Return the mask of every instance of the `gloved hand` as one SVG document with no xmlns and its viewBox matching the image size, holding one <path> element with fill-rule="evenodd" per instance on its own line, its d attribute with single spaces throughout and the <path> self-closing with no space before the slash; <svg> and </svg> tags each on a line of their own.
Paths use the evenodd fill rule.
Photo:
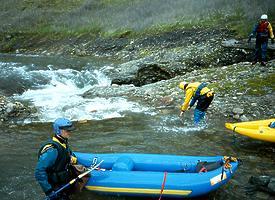
<svg viewBox="0 0 275 200">
<path fill-rule="evenodd" d="M 271 39 L 271 44 L 274 44 L 274 38 Z"/>
<path fill-rule="evenodd" d="M 58 199 L 58 194 L 54 191 L 53 191 L 47 195 L 46 200 L 54 200 Z"/>
</svg>

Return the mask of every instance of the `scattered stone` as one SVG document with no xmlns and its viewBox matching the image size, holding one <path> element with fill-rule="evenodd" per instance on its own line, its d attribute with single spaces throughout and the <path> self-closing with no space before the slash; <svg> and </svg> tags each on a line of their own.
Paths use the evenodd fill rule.
<svg viewBox="0 0 275 200">
<path fill-rule="evenodd" d="M 238 108 L 233 108 L 233 113 L 235 114 L 242 115 L 244 112 L 245 111 L 241 108 L 236 107 Z"/>
<path fill-rule="evenodd" d="M 162 97 L 160 100 L 162 106 L 163 105 L 167 106 L 172 104 L 174 100 L 173 97 L 169 96 L 164 96 L 166 97 Z"/>
<path fill-rule="evenodd" d="M 23 118 L 30 115 L 30 113 L 35 112 L 36 112 L 36 109 L 33 109 L 27 106 L 26 106 L 19 102 L 13 102 L 4 96 L 0 96 L 0 121 L 2 125 L 5 122 L 7 122 L 12 119 L 18 119 Z"/>
<path fill-rule="evenodd" d="M 249 120 L 245 115 L 241 115 L 240 119 L 242 122 L 249 121 Z"/>
<path fill-rule="evenodd" d="M 14 104 L 12 103 L 8 103 L 6 106 L 6 112 L 9 114 L 13 112 L 14 110 Z"/>
</svg>

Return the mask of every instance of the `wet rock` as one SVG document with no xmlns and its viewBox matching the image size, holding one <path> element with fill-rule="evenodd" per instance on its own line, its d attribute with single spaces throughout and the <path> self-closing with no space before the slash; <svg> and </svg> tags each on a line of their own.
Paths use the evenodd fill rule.
<svg viewBox="0 0 275 200">
<path fill-rule="evenodd" d="M 242 115 L 244 113 L 244 109 L 240 108 L 236 107 L 238 108 L 234 108 L 232 112 L 235 114 L 240 115 Z"/>
<path fill-rule="evenodd" d="M 243 114 L 240 118 L 240 119 L 242 122 L 249 121 L 249 119 L 244 115 Z"/>
<path fill-rule="evenodd" d="M 154 63 L 150 64 L 142 63 L 136 63 L 136 65 L 134 66 L 129 66 L 128 71 L 123 69 L 119 70 L 121 72 L 115 76 L 117 76 L 118 77 L 112 79 L 112 84 L 122 85 L 125 84 L 133 84 L 136 86 L 140 86 L 156 82 L 163 80 L 166 80 L 171 78 L 174 76 L 173 72 L 169 70 L 170 69 L 160 64 Z M 120 66 L 125 68 L 125 65 Z"/>
<path fill-rule="evenodd" d="M 168 106 L 172 104 L 174 100 L 171 96 L 166 96 L 160 99 L 160 101 L 161 105 L 166 106 Z"/>
<path fill-rule="evenodd" d="M 12 103 L 8 103 L 6 106 L 6 113 L 10 114 L 11 113 L 14 111 L 14 104 Z"/>
<path fill-rule="evenodd" d="M 9 34 L 7 34 L 6 36 L 5 34 L 5 39 L 8 40 L 12 39 L 13 36 Z"/>
<path fill-rule="evenodd" d="M 138 70 L 136 75 L 134 79 L 134 85 L 140 86 L 156 82 L 163 80 L 166 80 L 172 78 L 174 75 L 168 70 L 161 66 L 157 64 L 150 64 L 143 67 Z"/>
<path fill-rule="evenodd" d="M 269 183 L 268 184 L 268 189 L 273 193 L 271 194 L 275 194 L 275 178 L 273 178 L 275 177 L 271 178 Z"/>
<path fill-rule="evenodd" d="M 22 118 L 26 118 L 25 117 L 30 115 L 30 113 L 35 112 L 36 112 L 36 109 L 33 109 L 27 106 L 26 106 L 19 102 L 13 101 L 9 99 L 4 96 L 0 96 L 0 120 L 2 125 L 5 122 L 7 122 Z"/>
<path fill-rule="evenodd" d="M 249 185 L 245 188 L 247 189 L 247 193 L 252 194 L 258 191 L 260 191 L 268 193 L 272 195 L 275 195 L 275 177 L 267 176 L 251 176 L 249 180 Z"/>
<path fill-rule="evenodd" d="M 254 184 L 252 185 L 266 186 L 269 184 L 271 177 L 269 176 L 251 176 L 249 180 L 249 183 Z"/>
</svg>

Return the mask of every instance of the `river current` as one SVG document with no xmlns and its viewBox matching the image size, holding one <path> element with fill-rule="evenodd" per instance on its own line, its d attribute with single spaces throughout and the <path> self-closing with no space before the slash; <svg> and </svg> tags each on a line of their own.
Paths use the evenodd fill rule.
<svg viewBox="0 0 275 200">
<path fill-rule="evenodd" d="M 0 62 L 0 89 L 3 94 L 18 101 L 24 102 L 39 109 L 37 114 L 19 123 L 19 125 L 1 128 L 0 143 L 1 160 L 0 165 L 1 172 L 0 177 L 0 200 L 27 200 L 43 199 L 43 193 L 34 178 L 34 171 L 37 159 L 37 152 L 40 145 L 52 135 L 52 122 L 59 117 L 66 117 L 74 121 L 81 121 L 76 124 L 77 129 L 72 135 L 70 143 L 73 150 L 83 152 L 108 153 L 117 152 L 140 153 L 174 154 L 179 155 L 226 155 L 241 158 L 243 162 L 231 180 L 223 187 L 203 198 L 204 199 L 250 199 L 245 193 L 245 187 L 251 175 L 274 175 L 274 145 L 234 135 L 224 128 L 225 119 L 215 119 L 208 115 L 208 127 L 204 129 L 192 127 L 192 112 L 188 113 L 182 118 L 178 118 L 178 108 L 170 108 L 165 112 L 159 112 L 158 110 L 121 97 L 85 99 L 81 95 L 92 87 L 111 85 L 111 79 L 105 75 L 106 70 L 115 67 L 115 62 L 88 58 L 77 58 L 49 57 L 18 55 L 0 55 Z M 103 196 L 85 191 L 72 199 L 78 200 L 82 199 L 95 200 L 116 200 L 143 199 L 138 198 Z"/>
</svg>

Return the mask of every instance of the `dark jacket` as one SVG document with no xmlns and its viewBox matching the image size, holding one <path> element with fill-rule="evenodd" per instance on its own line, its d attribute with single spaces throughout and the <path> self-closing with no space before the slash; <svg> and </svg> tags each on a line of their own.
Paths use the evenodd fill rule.
<svg viewBox="0 0 275 200">
<path fill-rule="evenodd" d="M 39 151 L 38 156 L 38 162 L 35 171 L 35 177 L 45 193 L 47 194 L 49 193 L 58 187 L 69 182 L 71 177 L 71 156 L 73 155 L 67 143 L 67 140 L 60 138 L 62 137 L 55 136 L 50 140 L 42 145 Z"/>
</svg>

